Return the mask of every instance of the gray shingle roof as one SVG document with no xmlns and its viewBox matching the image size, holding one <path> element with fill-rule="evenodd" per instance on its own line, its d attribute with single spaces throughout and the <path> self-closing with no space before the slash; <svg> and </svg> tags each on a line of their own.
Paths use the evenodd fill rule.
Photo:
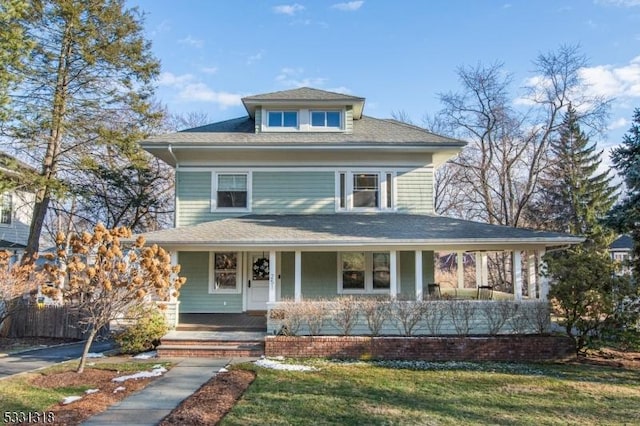
<svg viewBox="0 0 640 426">
<path fill-rule="evenodd" d="M 364 98 L 333 92 L 306 87 L 305 87 L 250 96 L 242 98 L 242 102 L 249 101 L 337 101 L 364 102 Z"/>
<path fill-rule="evenodd" d="M 632 250 L 634 245 L 633 239 L 632 239 L 630 235 L 624 234 L 623 234 L 614 241 L 609 247 L 610 249 L 617 250 Z"/>
<path fill-rule="evenodd" d="M 337 144 L 349 144 L 353 145 L 366 144 L 393 145 L 401 144 L 438 145 L 462 147 L 466 142 L 432 133 L 421 128 L 396 121 L 363 116 L 361 120 L 354 120 L 352 134 L 325 132 L 269 132 L 255 133 L 254 120 L 249 117 L 243 117 L 186 130 L 176 133 L 154 136 L 143 142 L 143 146 L 148 147 L 165 144 L 186 145 L 240 145 L 263 144 L 285 145 L 308 144 L 326 145 Z"/>
<path fill-rule="evenodd" d="M 270 247 L 287 246 L 316 247 L 342 245 L 364 246 L 405 245 L 460 245 L 523 244 L 549 246 L 579 243 L 582 238 L 564 234 L 493 225 L 439 216 L 396 214 L 381 214 L 288 215 L 252 215 L 204 223 L 192 226 L 171 229 L 143 234 L 148 242 L 171 246 L 181 245 L 202 246 L 259 246 Z"/>
</svg>

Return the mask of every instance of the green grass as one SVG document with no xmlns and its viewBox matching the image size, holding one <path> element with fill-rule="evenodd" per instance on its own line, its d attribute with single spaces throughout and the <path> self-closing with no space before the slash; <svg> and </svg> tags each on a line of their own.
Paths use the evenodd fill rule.
<svg viewBox="0 0 640 426">
<path fill-rule="evenodd" d="M 41 388 L 31 384 L 29 380 L 38 375 L 47 375 L 67 371 L 74 371 L 77 366 L 77 361 L 70 361 L 35 372 L 16 376 L 8 379 L 0 380 L 0 407 L 5 411 L 27 412 L 32 411 L 43 411 L 52 405 L 58 403 L 67 396 L 74 395 L 80 395 L 94 386 L 76 386 L 70 387 L 63 384 L 59 387 L 51 388 Z M 149 362 L 134 362 L 128 360 L 124 362 L 113 362 L 108 359 L 86 368 L 91 368 L 118 371 L 124 373 L 149 370 L 156 364 L 160 364 L 167 368 L 171 365 L 167 363 Z"/>
<path fill-rule="evenodd" d="M 440 425 L 480 424 L 567 425 L 640 424 L 640 371 L 575 365 L 432 363 L 397 363 L 396 367 L 410 367 L 415 368 L 392 368 L 371 363 L 344 364 L 319 361 L 306 361 L 321 369 L 316 372 L 288 372 L 263 369 L 247 364 L 240 367 L 255 369 L 258 377 L 224 420 L 222 425 L 269 424 L 330 424 L 353 425 L 413 424 Z"/>
</svg>

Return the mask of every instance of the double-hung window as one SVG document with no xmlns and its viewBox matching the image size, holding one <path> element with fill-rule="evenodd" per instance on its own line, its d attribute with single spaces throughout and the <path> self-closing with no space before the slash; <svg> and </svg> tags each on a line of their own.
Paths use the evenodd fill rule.
<svg viewBox="0 0 640 426">
<path fill-rule="evenodd" d="M 370 172 L 338 172 L 336 178 L 336 211 L 369 210 L 395 210 L 395 174 L 391 172 Z"/>
<path fill-rule="evenodd" d="M 210 252 L 210 268 L 209 293 L 240 293 L 240 278 L 239 267 L 241 263 L 237 252 Z"/>
<path fill-rule="evenodd" d="M 310 121 L 311 127 L 318 128 L 341 129 L 341 111 L 310 111 Z"/>
<path fill-rule="evenodd" d="M 13 208 L 12 201 L 12 197 L 10 193 L 5 193 L 0 196 L 0 224 L 9 225 L 12 223 L 12 212 Z"/>
<path fill-rule="evenodd" d="M 213 191 L 212 210 L 223 209 L 250 210 L 250 177 L 249 173 L 234 173 L 236 172 L 222 173 L 218 172 L 213 174 Z"/>
<path fill-rule="evenodd" d="M 298 111 L 268 111 L 267 116 L 267 123 L 268 127 L 289 128 L 298 128 Z"/>
<path fill-rule="evenodd" d="M 390 291 L 390 254 L 387 252 L 342 252 L 339 256 L 339 275 L 338 279 L 339 283 L 338 293 L 385 293 Z"/>
</svg>

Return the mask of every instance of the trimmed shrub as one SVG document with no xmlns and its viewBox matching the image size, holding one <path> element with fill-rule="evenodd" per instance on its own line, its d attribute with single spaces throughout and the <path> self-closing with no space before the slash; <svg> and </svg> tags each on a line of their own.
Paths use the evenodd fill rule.
<svg viewBox="0 0 640 426">
<path fill-rule="evenodd" d="M 129 311 L 128 317 L 134 321 L 132 325 L 117 333 L 114 338 L 120 347 L 121 353 L 132 354 L 153 350 L 160 344 L 160 340 L 168 331 L 168 327 L 164 316 L 156 306 L 136 306 Z"/>
</svg>

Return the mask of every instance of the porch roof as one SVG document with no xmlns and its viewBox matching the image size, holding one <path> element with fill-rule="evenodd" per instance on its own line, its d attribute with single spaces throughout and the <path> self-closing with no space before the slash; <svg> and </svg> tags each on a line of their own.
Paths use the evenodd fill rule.
<svg viewBox="0 0 640 426">
<path fill-rule="evenodd" d="M 418 215 L 387 213 L 370 214 L 290 215 L 249 215 L 142 234 L 148 242 L 169 247 L 187 247 L 194 249 L 212 247 L 239 248 L 248 247 L 274 248 L 323 249 L 346 247 L 399 247 L 428 249 L 493 250 L 524 247 L 541 248 L 581 243 L 583 238 L 565 234 L 494 225 L 434 215 Z"/>
</svg>

